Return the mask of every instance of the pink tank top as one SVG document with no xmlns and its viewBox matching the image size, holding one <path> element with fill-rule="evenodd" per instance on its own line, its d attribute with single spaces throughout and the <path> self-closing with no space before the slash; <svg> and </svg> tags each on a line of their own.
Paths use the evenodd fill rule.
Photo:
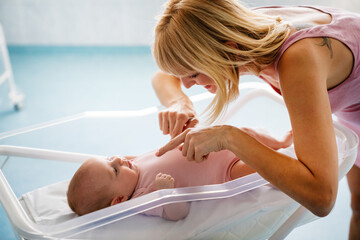
<svg viewBox="0 0 360 240">
<path fill-rule="evenodd" d="M 354 58 L 354 63 L 352 71 L 348 78 L 336 87 L 328 90 L 328 93 L 332 111 L 334 113 L 340 110 L 349 109 L 359 106 L 360 100 L 360 14 L 354 13 L 339 9 L 327 7 L 309 6 L 299 6 L 297 7 L 311 8 L 327 14 L 331 15 L 332 21 L 328 24 L 320 25 L 300 30 L 288 37 L 280 49 L 277 57 L 274 63 L 276 73 L 279 61 L 284 52 L 293 44 L 298 41 L 305 38 L 320 37 L 328 37 L 336 39 L 340 41 L 348 47 L 352 53 Z M 279 6 L 274 6 L 268 8 L 282 8 Z M 279 90 L 275 89 L 279 93 L 281 94 Z"/>
</svg>

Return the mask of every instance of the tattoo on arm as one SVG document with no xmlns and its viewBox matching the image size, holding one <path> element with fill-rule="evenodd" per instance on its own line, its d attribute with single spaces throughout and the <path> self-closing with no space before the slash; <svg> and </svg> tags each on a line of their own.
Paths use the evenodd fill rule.
<svg viewBox="0 0 360 240">
<path fill-rule="evenodd" d="M 296 23 L 292 25 L 296 28 L 297 31 L 304 29 L 305 29 L 316 26 L 314 24 L 300 23 Z"/>
<path fill-rule="evenodd" d="M 319 43 L 319 46 L 324 46 L 328 47 L 328 48 L 330 52 L 330 58 L 333 58 L 333 51 L 331 45 L 331 39 L 327 37 L 322 37 L 323 41 L 320 45 Z"/>
</svg>

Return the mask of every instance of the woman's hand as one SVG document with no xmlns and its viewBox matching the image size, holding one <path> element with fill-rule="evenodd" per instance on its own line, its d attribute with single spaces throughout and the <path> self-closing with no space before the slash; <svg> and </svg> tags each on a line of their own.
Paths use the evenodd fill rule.
<svg viewBox="0 0 360 240">
<path fill-rule="evenodd" d="M 159 122 L 160 130 L 163 131 L 163 134 L 170 134 L 171 138 L 175 137 L 181 133 L 186 129 L 195 127 L 199 122 L 197 118 L 196 113 L 192 106 L 189 104 L 185 104 L 182 102 L 176 102 L 168 108 L 164 110 L 159 113 Z"/>
<path fill-rule="evenodd" d="M 167 144 L 158 150 L 159 151 L 155 154 L 159 157 L 168 151 L 173 149 L 183 143 L 183 144 L 180 148 L 184 157 L 185 155 L 189 161 L 193 161 L 200 162 L 206 160 L 210 152 L 217 152 L 222 150 L 227 149 L 228 136 L 231 131 L 233 127 L 224 125 L 221 126 L 215 126 L 204 128 L 198 128 L 188 129 L 173 139 Z"/>
<path fill-rule="evenodd" d="M 271 136 L 264 130 L 259 129 L 243 128 L 239 128 L 243 131 L 253 137 L 258 141 L 267 146 L 275 150 L 277 150 L 281 148 L 286 148 L 290 146 L 293 142 L 293 135 L 292 131 L 287 132 L 283 139 L 279 140 Z"/>
</svg>

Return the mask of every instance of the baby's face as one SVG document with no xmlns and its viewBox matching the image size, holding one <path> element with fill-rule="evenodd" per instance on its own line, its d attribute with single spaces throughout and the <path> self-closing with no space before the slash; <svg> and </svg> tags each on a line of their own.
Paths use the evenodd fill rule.
<svg viewBox="0 0 360 240">
<path fill-rule="evenodd" d="M 108 160 L 104 159 L 96 159 L 94 158 L 87 160 L 85 167 L 91 172 L 92 178 L 94 178 L 95 182 L 101 186 L 106 186 L 106 191 L 112 195 L 111 198 L 119 196 L 130 198 L 130 197 L 134 191 L 138 181 L 139 175 L 139 170 L 132 160 L 128 160 L 120 157 L 113 157 Z"/>
</svg>

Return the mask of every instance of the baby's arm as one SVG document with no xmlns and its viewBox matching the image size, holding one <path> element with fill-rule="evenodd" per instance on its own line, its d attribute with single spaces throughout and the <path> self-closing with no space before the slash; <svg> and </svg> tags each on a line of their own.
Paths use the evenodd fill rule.
<svg viewBox="0 0 360 240">
<path fill-rule="evenodd" d="M 107 159 L 112 161 L 113 160 L 117 158 L 119 158 L 125 160 L 132 160 L 136 158 L 138 156 L 120 156 L 117 155 L 109 157 Z"/>
<path fill-rule="evenodd" d="M 230 176 L 232 180 L 245 176 L 256 172 L 246 164 L 243 161 L 239 160 L 233 165 L 230 171 Z"/>
<path fill-rule="evenodd" d="M 287 132 L 287 133 L 282 140 L 279 140 L 271 136 L 264 131 L 265 130 L 257 129 L 258 130 L 247 128 L 240 128 L 248 134 L 253 137 L 260 142 L 265 145 L 272 149 L 277 150 L 281 148 L 286 148 L 290 146 L 293 142 L 293 135 L 292 131 Z M 232 180 L 238 178 L 254 173 L 255 171 L 246 164 L 240 160 L 239 161 L 235 163 L 232 167 L 230 176 Z"/>
<path fill-rule="evenodd" d="M 176 221 L 184 218 L 188 215 L 189 211 L 189 204 L 186 202 L 179 202 L 181 203 L 176 203 L 168 204 L 163 207 L 164 209 L 163 218 L 167 219 L 168 220 Z M 155 186 L 157 190 L 165 189 L 174 188 L 174 184 L 175 180 L 170 175 L 159 173 L 155 178 Z"/>
<path fill-rule="evenodd" d="M 279 140 L 273 137 L 268 134 L 263 130 L 257 129 L 257 130 L 249 128 L 240 128 L 248 134 L 253 137 L 260 142 L 265 145 L 272 149 L 277 150 L 281 148 L 286 148 L 290 146 L 292 144 L 293 140 L 293 136 L 292 131 L 290 131 L 286 134 L 282 140 Z M 242 161 L 240 159 L 239 161 L 235 163 L 232 167 L 230 175 L 232 180 L 238 178 L 254 173 L 255 171 Z"/>
<path fill-rule="evenodd" d="M 259 130 L 255 130 L 250 128 L 241 128 L 241 130 L 242 130 L 248 134 L 253 137 L 258 141 L 272 149 L 277 150 L 281 148 L 286 148 L 290 146 L 293 142 L 293 136 L 292 131 L 287 132 L 287 133 L 282 140 L 279 140 L 273 137 L 268 134 L 263 130 L 257 129 Z"/>
</svg>

